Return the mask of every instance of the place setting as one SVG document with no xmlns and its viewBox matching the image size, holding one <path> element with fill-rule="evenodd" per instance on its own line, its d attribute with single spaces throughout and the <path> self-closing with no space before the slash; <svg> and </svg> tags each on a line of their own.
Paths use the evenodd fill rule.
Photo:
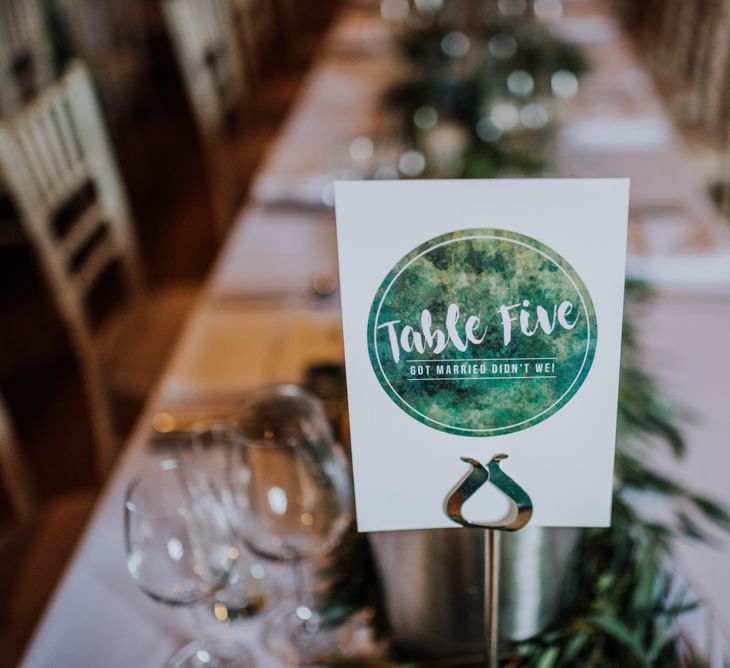
<svg viewBox="0 0 730 668">
<path fill-rule="evenodd" d="M 263 613 L 262 636 L 259 642 L 271 656 L 286 665 L 311 665 L 314 658 L 343 651 L 335 632 L 324 633 L 325 625 L 313 603 L 310 578 L 306 575 L 307 564 L 325 557 L 351 523 L 352 492 L 348 461 L 335 438 L 321 402 L 301 387 L 284 385 L 251 392 L 228 417 L 200 419 L 166 440 L 164 450 L 170 457 L 148 467 L 129 482 L 124 500 L 124 530 L 127 566 L 131 577 L 143 593 L 164 606 L 192 608 L 199 637 L 176 652 L 168 661 L 168 666 L 243 666 L 267 665 L 254 660 L 244 641 L 237 639 L 236 627 Z M 216 623 L 230 627 L 206 637 L 204 628 Z M 271 572 L 287 569 L 289 578 Z M 281 587 L 292 587 L 285 596 Z"/>
</svg>

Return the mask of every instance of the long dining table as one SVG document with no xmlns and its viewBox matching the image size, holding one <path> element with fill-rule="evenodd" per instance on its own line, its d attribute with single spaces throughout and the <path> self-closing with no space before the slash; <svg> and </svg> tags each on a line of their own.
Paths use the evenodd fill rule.
<svg viewBox="0 0 730 668">
<path fill-rule="evenodd" d="M 158 605 L 138 590 L 127 571 L 122 526 L 125 487 L 136 472 L 170 454 L 152 443 L 152 418 L 155 413 L 221 405 L 249 389 L 280 382 L 301 383 L 309 365 L 343 360 L 338 291 L 315 289 L 336 282 L 337 260 L 331 180 L 357 177 L 360 166 L 352 152 L 353 140 L 381 133 L 379 100 L 390 83 L 405 73 L 393 43 L 392 29 L 372 6 L 344 4 L 289 116 L 256 177 L 250 198 L 238 215 L 175 348 L 167 368 L 122 451 L 88 525 L 27 650 L 22 665 L 26 668 L 139 668 L 159 666 L 194 632 L 190 611 Z M 584 47 L 592 66 L 574 98 L 565 102 L 558 145 L 561 176 L 628 176 L 632 177 L 629 272 L 656 285 L 657 296 L 639 321 L 646 363 L 673 396 L 697 415 L 687 429 L 688 455 L 680 467 L 658 451 L 655 462 L 687 484 L 730 504 L 730 450 L 727 446 L 730 358 L 723 351 L 730 323 L 730 232 L 693 177 L 681 138 L 629 40 L 599 0 L 564 0 L 563 17 L 552 19 L 554 31 Z M 718 662 L 730 636 L 730 539 L 719 534 L 716 546 L 681 543 L 676 548 L 676 566 L 703 602 L 703 614 L 711 620 L 714 636 L 705 650 Z M 261 668 L 279 666 L 260 645 L 261 619 L 255 618 L 225 630 L 250 647 Z M 649 499 L 641 500 L 648 512 L 664 512 Z"/>
</svg>

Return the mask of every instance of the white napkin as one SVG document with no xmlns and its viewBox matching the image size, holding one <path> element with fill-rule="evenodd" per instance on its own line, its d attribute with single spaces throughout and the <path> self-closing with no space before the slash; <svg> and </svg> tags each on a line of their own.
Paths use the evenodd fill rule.
<svg viewBox="0 0 730 668">
<path fill-rule="evenodd" d="M 233 298 L 289 296 L 314 297 L 313 280 L 331 275 L 336 280 L 337 266 L 336 234 L 333 216 L 308 213 L 273 211 L 260 207 L 249 207 L 245 211 L 226 244 L 224 252 L 216 266 L 208 286 L 208 294 L 214 298 L 229 299 Z"/>
<path fill-rule="evenodd" d="M 584 152 L 641 152 L 659 149 L 669 144 L 672 140 L 672 128 L 664 116 L 632 117 L 604 117 L 573 121 L 564 127 L 561 133 L 561 141 L 571 150 Z"/>
<path fill-rule="evenodd" d="M 563 19 L 553 24 L 553 28 L 558 36 L 568 41 L 583 45 L 592 45 L 609 43 L 618 40 L 621 36 L 621 30 L 615 20 L 607 16 L 588 16 L 582 17 L 572 17 Z"/>
<path fill-rule="evenodd" d="M 681 253 L 656 256 L 639 256 L 630 254 L 627 258 L 627 276 L 645 281 L 653 286 L 671 290 L 710 293 L 718 292 L 730 295 L 730 250 L 707 253 Z"/>
</svg>

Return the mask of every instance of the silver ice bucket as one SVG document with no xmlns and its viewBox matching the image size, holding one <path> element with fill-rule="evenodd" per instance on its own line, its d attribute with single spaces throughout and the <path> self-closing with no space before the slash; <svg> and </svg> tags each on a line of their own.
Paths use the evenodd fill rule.
<svg viewBox="0 0 730 668">
<path fill-rule="evenodd" d="M 465 529 L 439 529 L 370 534 L 370 538 L 386 595 L 386 603 L 395 641 L 399 646 L 433 657 L 463 655 L 484 651 L 483 591 L 484 587 L 484 531 Z M 529 638 L 545 628 L 565 603 L 571 572 L 571 560 L 582 530 L 569 528 L 528 527 L 516 532 L 503 534 L 501 544 L 500 615 L 500 634 L 503 639 L 514 641 Z"/>
</svg>

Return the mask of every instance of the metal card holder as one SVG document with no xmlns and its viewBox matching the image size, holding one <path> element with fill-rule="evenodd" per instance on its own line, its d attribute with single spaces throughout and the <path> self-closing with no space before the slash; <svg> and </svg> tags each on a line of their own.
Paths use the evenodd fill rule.
<svg viewBox="0 0 730 668">
<path fill-rule="evenodd" d="M 461 457 L 462 461 L 470 465 L 471 469 L 454 488 L 446 498 L 445 507 L 446 514 L 455 522 L 469 528 L 481 528 L 491 530 L 496 529 L 510 531 L 517 531 L 526 525 L 531 518 L 533 509 L 530 497 L 517 483 L 500 468 L 500 463 L 509 457 L 505 454 L 497 454 L 485 465 L 471 458 Z M 511 510 L 505 518 L 488 524 L 469 521 L 462 515 L 462 506 L 471 497 L 488 481 L 505 494 L 511 503 Z"/>
<path fill-rule="evenodd" d="M 524 527 L 531 519 L 533 508 L 531 499 L 525 490 L 500 468 L 500 463 L 507 458 L 507 454 L 497 454 L 485 466 L 473 458 L 461 457 L 462 461 L 470 465 L 471 469 L 462 478 L 447 496 L 444 505 L 445 512 L 451 520 L 465 527 L 486 529 L 485 554 L 485 632 L 486 664 L 487 668 L 497 668 L 499 664 L 499 619 L 500 531 L 516 531 Z M 483 523 L 473 522 L 465 518 L 462 511 L 463 504 L 487 482 L 491 483 L 510 500 L 510 510 L 504 518 L 492 523 Z"/>
</svg>

